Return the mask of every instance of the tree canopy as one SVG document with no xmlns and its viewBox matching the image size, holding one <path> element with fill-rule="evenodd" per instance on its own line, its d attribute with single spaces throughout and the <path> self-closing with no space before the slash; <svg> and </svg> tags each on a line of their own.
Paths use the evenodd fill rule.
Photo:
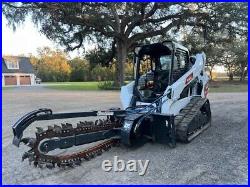
<svg viewBox="0 0 250 187">
<path fill-rule="evenodd" d="M 68 50 L 73 50 L 83 47 L 83 42 L 88 41 L 94 42 L 99 45 L 103 45 L 111 47 L 116 55 L 116 84 L 121 85 L 124 81 L 124 69 L 127 55 L 137 43 L 149 38 L 159 36 L 164 38 L 171 32 L 177 32 L 184 27 L 188 27 L 194 32 L 202 33 L 206 40 L 217 42 L 231 39 L 243 35 L 247 35 L 247 3 L 155 3 L 151 2 L 143 3 L 90 3 L 85 2 L 63 3 L 25 2 L 27 3 L 3 3 L 3 13 L 6 17 L 9 24 L 14 28 L 19 24 L 23 23 L 29 14 L 34 22 L 38 25 L 41 32 L 45 34 L 48 38 L 55 41 L 64 46 Z"/>
</svg>

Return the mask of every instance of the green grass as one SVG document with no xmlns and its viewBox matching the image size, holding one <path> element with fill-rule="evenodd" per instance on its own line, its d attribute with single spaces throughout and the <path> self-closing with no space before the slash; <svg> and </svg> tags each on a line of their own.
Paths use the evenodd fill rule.
<svg viewBox="0 0 250 187">
<path fill-rule="evenodd" d="M 246 81 L 242 83 L 238 81 L 228 82 L 230 81 L 211 81 L 209 85 L 209 92 L 247 92 L 248 90 L 248 85 Z M 80 90 L 78 91 L 85 90 L 102 90 L 98 87 L 98 83 L 101 83 L 99 82 L 55 82 L 53 83 L 46 83 L 46 87 L 51 89 L 64 90 Z"/>
<path fill-rule="evenodd" d="M 62 90 L 99 90 L 98 86 L 98 82 L 55 82 L 53 83 L 45 83 L 49 85 L 46 85 L 45 87 L 53 89 Z"/>
<path fill-rule="evenodd" d="M 247 92 L 248 90 L 248 86 L 247 82 L 243 82 L 243 83 L 236 81 L 228 82 L 230 81 L 212 81 L 211 83 L 210 81 L 209 88 L 209 92 L 218 92 L 216 93 L 221 92 Z"/>
<path fill-rule="evenodd" d="M 14 88 L 16 87 L 2 87 L 2 91 L 7 90 L 9 90 Z"/>
</svg>

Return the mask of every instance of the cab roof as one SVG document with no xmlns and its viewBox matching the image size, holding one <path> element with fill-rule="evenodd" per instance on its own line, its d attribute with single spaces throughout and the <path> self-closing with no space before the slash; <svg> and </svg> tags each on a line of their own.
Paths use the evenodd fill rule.
<svg viewBox="0 0 250 187">
<path fill-rule="evenodd" d="M 182 45 L 176 42 L 170 40 L 168 41 L 164 41 L 162 42 L 149 44 L 137 46 L 140 47 L 139 51 L 136 53 L 140 56 L 145 54 L 148 55 L 156 55 L 167 54 L 171 54 L 171 49 L 166 45 L 163 44 L 165 43 L 169 43 L 174 45 L 174 47 L 185 51 L 188 51 L 188 49 Z"/>
</svg>

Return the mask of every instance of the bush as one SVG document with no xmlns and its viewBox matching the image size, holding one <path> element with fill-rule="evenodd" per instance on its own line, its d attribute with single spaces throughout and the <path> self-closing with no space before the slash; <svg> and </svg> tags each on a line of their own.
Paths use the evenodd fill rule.
<svg viewBox="0 0 250 187">
<path fill-rule="evenodd" d="M 113 81 L 105 81 L 103 82 L 99 82 L 98 84 L 98 88 L 102 90 L 120 90 L 120 87 L 115 87 Z"/>
<path fill-rule="evenodd" d="M 70 81 L 74 82 L 78 82 L 89 81 L 90 79 L 90 67 L 89 63 L 85 60 L 80 58 L 74 58 L 74 59 L 69 62 L 69 63 L 71 67 Z"/>
<path fill-rule="evenodd" d="M 110 67 L 102 67 L 102 66 L 98 64 L 99 65 L 97 65 L 92 69 L 91 74 L 92 80 L 97 81 L 109 81 L 113 80 L 114 74 L 114 68 Z"/>
</svg>

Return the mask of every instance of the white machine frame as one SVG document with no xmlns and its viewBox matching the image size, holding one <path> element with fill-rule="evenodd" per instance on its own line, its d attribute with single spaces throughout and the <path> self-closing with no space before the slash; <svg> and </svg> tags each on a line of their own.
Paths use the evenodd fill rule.
<svg viewBox="0 0 250 187">
<path fill-rule="evenodd" d="M 202 87 L 203 85 L 202 91 L 200 95 L 203 98 L 205 98 L 207 94 L 208 88 L 208 84 L 209 78 L 205 71 L 206 55 L 202 52 L 203 53 L 196 54 L 195 61 L 195 62 L 191 68 L 181 77 L 171 85 L 168 85 L 166 89 L 163 94 L 164 95 L 165 95 L 162 99 L 161 113 L 163 113 L 169 115 L 177 115 L 181 109 L 185 107 L 190 101 L 192 97 L 197 95 L 196 91 L 195 93 L 196 88 L 193 88 L 192 94 L 187 97 L 180 99 L 180 96 L 184 88 L 191 82 L 195 79 L 198 79 L 198 82 L 202 82 Z M 133 96 L 133 91 L 135 83 L 135 81 L 133 81 L 128 84 L 122 87 L 120 97 L 123 109 L 125 109 L 129 107 Z M 187 49 L 179 44 L 175 43 L 172 43 L 176 46 L 175 47 L 183 50 L 188 51 Z M 138 102 L 137 100 L 136 105 L 148 105 L 152 103 Z M 168 98 L 166 94 L 170 92 L 171 98 Z"/>
</svg>

